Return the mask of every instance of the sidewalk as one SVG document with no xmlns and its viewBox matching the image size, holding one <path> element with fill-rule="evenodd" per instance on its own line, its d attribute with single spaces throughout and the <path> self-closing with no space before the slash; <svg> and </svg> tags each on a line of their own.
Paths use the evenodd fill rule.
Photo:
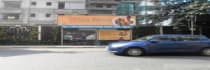
<svg viewBox="0 0 210 70">
<path fill-rule="evenodd" d="M 21 51 L 28 52 L 41 52 L 39 51 L 44 52 L 54 52 L 58 53 L 73 52 L 102 52 L 106 51 L 105 46 L 31 46 L 33 45 L 29 46 L 21 46 L 17 45 L 19 46 L 0 46 L 0 51 L 19 51 L 23 52 Z"/>
<path fill-rule="evenodd" d="M 76 45 L 78 46 L 70 45 L 0 45 L 0 48 L 104 48 L 107 46 L 105 45 L 98 46 L 94 45 L 86 45 L 88 46 L 80 45 L 82 46 Z"/>
</svg>

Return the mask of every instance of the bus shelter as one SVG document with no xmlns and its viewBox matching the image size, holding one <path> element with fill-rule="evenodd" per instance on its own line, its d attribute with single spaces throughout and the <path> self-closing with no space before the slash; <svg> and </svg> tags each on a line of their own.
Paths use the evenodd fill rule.
<svg viewBox="0 0 210 70">
<path fill-rule="evenodd" d="M 111 41 L 128 40 L 132 40 L 132 29 L 136 24 L 136 17 L 134 16 L 69 16 L 61 15 L 63 16 L 58 16 L 58 25 L 60 25 L 62 29 L 61 30 L 61 44 L 62 44 L 66 41 L 69 43 L 77 41 L 77 42 L 83 42 L 81 41 L 90 42 L 92 41 L 98 44 L 99 41 Z M 78 43 L 80 44 L 82 43 Z"/>
</svg>

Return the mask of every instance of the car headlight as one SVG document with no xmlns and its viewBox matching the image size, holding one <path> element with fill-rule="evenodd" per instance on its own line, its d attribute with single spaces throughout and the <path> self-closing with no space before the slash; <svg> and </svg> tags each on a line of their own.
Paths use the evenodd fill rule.
<svg viewBox="0 0 210 70">
<path fill-rule="evenodd" d="M 127 44 L 114 44 L 113 43 L 112 48 L 119 48 L 125 46 Z"/>
</svg>

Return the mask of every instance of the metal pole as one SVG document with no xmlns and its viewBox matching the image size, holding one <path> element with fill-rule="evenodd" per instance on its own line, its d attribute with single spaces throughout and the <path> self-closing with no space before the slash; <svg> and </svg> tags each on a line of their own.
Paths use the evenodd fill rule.
<svg viewBox="0 0 210 70">
<path fill-rule="evenodd" d="M 160 21 L 160 35 L 163 35 L 163 25 Z M 162 7 L 160 11 L 163 12 L 163 8 Z M 161 17 L 159 18 L 160 20 L 163 15 L 162 13 L 161 16 Z"/>
<path fill-rule="evenodd" d="M 60 42 L 62 46 L 63 44 L 63 21 L 60 26 L 62 27 L 60 27 L 61 33 L 61 41 Z M 58 3 L 62 1 L 58 0 Z M 59 15 L 58 14 L 58 16 L 59 16 Z"/>
<path fill-rule="evenodd" d="M 40 24 L 38 27 L 38 40 L 41 40 L 41 34 L 42 28 Z"/>
<path fill-rule="evenodd" d="M 194 35 L 194 27 L 193 16 L 191 18 L 191 35 Z"/>
<path fill-rule="evenodd" d="M 163 27 L 161 23 L 160 26 L 160 35 L 163 35 Z"/>
<path fill-rule="evenodd" d="M 61 45 L 63 45 L 63 24 L 62 22 L 61 29 Z"/>
</svg>

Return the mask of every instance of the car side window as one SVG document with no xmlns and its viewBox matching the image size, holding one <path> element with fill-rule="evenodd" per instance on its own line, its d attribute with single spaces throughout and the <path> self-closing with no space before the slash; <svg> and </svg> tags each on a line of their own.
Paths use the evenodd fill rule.
<svg viewBox="0 0 210 70">
<path fill-rule="evenodd" d="M 160 37 L 162 36 L 154 38 L 154 40 L 163 41 L 170 41 L 170 38 L 166 37 Z"/>
<path fill-rule="evenodd" d="M 170 37 L 170 41 L 177 41 L 177 37 Z"/>
<path fill-rule="evenodd" d="M 199 36 L 157 36 L 159 37 L 154 37 L 153 40 L 164 41 L 197 41 L 201 39 Z"/>
<path fill-rule="evenodd" d="M 199 41 L 201 38 L 197 36 L 190 36 L 186 37 L 187 36 L 183 37 L 183 40 L 186 41 Z"/>
<path fill-rule="evenodd" d="M 168 41 L 169 39 L 170 38 L 164 37 L 160 37 L 159 40 Z"/>
</svg>

